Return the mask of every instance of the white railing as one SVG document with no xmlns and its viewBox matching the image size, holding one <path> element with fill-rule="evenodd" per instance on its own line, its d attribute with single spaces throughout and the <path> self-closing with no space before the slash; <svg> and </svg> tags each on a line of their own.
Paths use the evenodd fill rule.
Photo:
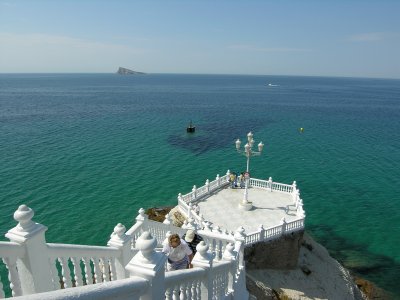
<svg viewBox="0 0 400 300">
<path fill-rule="evenodd" d="M 54 289 L 82 286 L 102 282 L 106 282 L 125 278 L 125 276 L 117 273 L 116 268 L 116 260 L 119 259 L 120 251 L 117 249 L 108 247 L 59 244 L 52 244 L 48 243 L 48 254 L 50 266 L 50 271 L 52 275 Z M 61 276 L 59 276 L 58 268 L 61 270 Z"/>
<path fill-rule="evenodd" d="M 205 196 L 216 190 L 226 186 L 227 184 L 228 186 L 229 175 L 230 171 L 228 170 L 227 174 L 221 177 L 220 178 L 219 173 L 214 181 L 209 182 L 208 178 L 203 186 L 202 186 L 198 188 L 194 185 L 191 192 L 184 195 L 179 194 L 177 198 L 188 204 L 189 203 L 193 203 L 199 200 Z"/>
<path fill-rule="evenodd" d="M 285 219 L 282 220 L 281 224 L 265 229 L 262 227 L 255 232 L 247 234 L 245 238 L 245 246 L 250 245 L 259 242 L 267 241 L 278 238 L 285 234 L 291 233 L 292 232 L 304 230 L 304 217 L 293 221 L 286 223 Z"/>
<path fill-rule="evenodd" d="M 183 270 L 179 270 L 172 272 L 167 272 L 165 275 L 165 288 L 166 290 L 165 295 L 165 299 L 169 300 L 176 299 L 188 299 L 201 300 L 201 283 L 203 278 L 206 274 L 205 270 L 201 268 L 193 268 L 195 269 Z M 182 294 L 182 297 L 179 295 Z"/>
<path fill-rule="evenodd" d="M 235 298 L 235 290 L 246 290 L 245 283 L 243 256 L 244 239 L 241 235 L 237 237 L 217 230 L 200 230 L 199 232 L 210 245 L 210 247 L 204 242 L 200 242 L 200 247 L 192 262 L 194 269 L 183 270 L 176 273 L 163 271 L 167 256 L 155 250 L 163 241 L 168 231 L 184 234 L 185 229 L 149 220 L 141 208 L 134 224 L 126 233 L 125 227 L 119 224 L 115 227 L 107 246 L 95 246 L 64 244 L 46 243 L 44 233 L 48 228 L 32 221 L 33 211 L 25 206 L 20 206 L 14 215 L 19 224 L 5 234 L 12 242 L 0 242 L 0 255 L 9 270 L 9 278 L 12 295 L 6 295 L 1 278 L 0 291 L 0 298 L 7 296 L 27 296 L 37 299 L 66 299 L 70 297 L 85 299 L 93 298 L 104 299 L 114 298 L 127 299 L 176 299 L 177 295 L 182 299 L 225 299 L 229 292 L 229 299 L 248 299 L 238 292 Z M 147 230 L 153 231 L 159 239 L 159 244 Z M 151 273 L 148 269 L 148 265 L 155 266 Z M 128 276 L 138 279 L 124 281 Z"/>
<path fill-rule="evenodd" d="M 270 176 L 269 180 L 263 180 L 252 178 L 250 178 L 250 186 L 260 188 L 266 189 L 271 191 L 275 191 L 287 193 L 293 193 L 293 192 L 295 185 L 296 187 L 295 182 L 291 185 L 275 182 L 273 182 L 271 177 Z"/>
</svg>

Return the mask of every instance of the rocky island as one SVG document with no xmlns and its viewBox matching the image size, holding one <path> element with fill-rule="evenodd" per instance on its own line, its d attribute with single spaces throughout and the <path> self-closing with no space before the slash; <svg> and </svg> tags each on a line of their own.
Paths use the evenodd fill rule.
<svg viewBox="0 0 400 300">
<path fill-rule="evenodd" d="M 146 73 L 135 71 L 128 69 L 127 68 L 119 67 L 118 72 L 117 70 L 117 74 L 124 75 L 142 75 L 146 74 Z"/>
</svg>

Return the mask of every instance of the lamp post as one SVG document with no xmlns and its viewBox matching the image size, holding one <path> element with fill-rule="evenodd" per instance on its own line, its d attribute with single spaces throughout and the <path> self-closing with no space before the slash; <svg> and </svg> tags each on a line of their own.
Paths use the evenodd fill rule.
<svg viewBox="0 0 400 300">
<path fill-rule="evenodd" d="M 253 151 L 252 148 L 254 144 L 253 134 L 250 131 L 247 135 L 247 141 L 248 141 L 244 147 L 244 150 L 240 149 L 241 143 L 241 142 L 238 138 L 235 143 L 236 145 L 237 152 L 247 157 L 247 164 L 245 178 L 245 189 L 244 196 L 242 201 L 239 205 L 239 207 L 245 210 L 250 210 L 252 207 L 252 203 L 248 201 L 248 186 L 250 177 L 249 172 L 249 165 L 250 157 L 253 156 L 257 156 L 261 155 L 264 145 L 261 141 L 258 145 L 258 151 Z"/>
</svg>

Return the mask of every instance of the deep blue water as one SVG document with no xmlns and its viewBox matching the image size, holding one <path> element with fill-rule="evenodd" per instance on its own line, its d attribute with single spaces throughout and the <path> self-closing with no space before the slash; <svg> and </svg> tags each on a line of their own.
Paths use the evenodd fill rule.
<svg viewBox="0 0 400 300">
<path fill-rule="evenodd" d="M 191 75 L 154 74 L 142 76 L 120 76 L 112 74 L 1 74 L 0 79 L 0 233 L 4 233 L 15 225 L 12 215 L 19 205 L 25 203 L 35 211 L 34 220 L 49 227 L 46 236 L 48 242 L 79 243 L 105 245 L 115 225 L 120 222 L 130 228 L 140 207 L 174 205 L 179 192 L 188 193 L 194 184 L 202 185 L 207 178 L 214 179 L 217 173 L 224 174 L 227 169 L 242 170 L 246 161 L 235 153 L 234 141 L 238 138 L 244 139 L 248 131 L 253 131 L 256 142 L 263 140 L 266 153 L 250 161 L 252 177 L 265 178 L 271 176 L 278 182 L 291 183 L 296 180 L 300 188 L 307 215 L 306 226 L 311 235 L 328 248 L 331 254 L 354 272 L 399 295 L 398 279 L 400 275 L 400 192 L 400 80 L 306 77 L 261 76 Z M 191 119 L 198 129 L 194 135 L 186 135 L 185 128 Z"/>
</svg>

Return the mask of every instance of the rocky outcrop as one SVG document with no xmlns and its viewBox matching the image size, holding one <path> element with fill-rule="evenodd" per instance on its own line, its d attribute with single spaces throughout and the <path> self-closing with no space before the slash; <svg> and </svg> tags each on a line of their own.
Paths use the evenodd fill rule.
<svg viewBox="0 0 400 300">
<path fill-rule="evenodd" d="M 124 75 L 142 75 L 146 73 L 134 71 L 126 68 L 120 67 L 119 68 L 117 72 L 117 74 Z"/>
<path fill-rule="evenodd" d="M 304 238 L 300 245 L 298 261 L 295 267 L 290 270 L 285 270 L 269 268 L 261 269 L 250 269 L 246 268 L 247 274 L 247 279 L 249 292 L 253 295 L 262 295 L 264 296 L 256 299 L 328 299 L 355 300 L 368 299 L 361 292 L 348 271 L 329 255 L 328 251 L 305 233 Z"/>
<path fill-rule="evenodd" d="M 303 241 L 303 235 L 304 231 L 300 231 L 285 235 L 278 239 L 276 239 L 266 242 L 257 243 L 245 248 L 245 253 L 246 269 L 292 269 L 297 267 L 299 254 L 302 241 Z"/>
</svg>

